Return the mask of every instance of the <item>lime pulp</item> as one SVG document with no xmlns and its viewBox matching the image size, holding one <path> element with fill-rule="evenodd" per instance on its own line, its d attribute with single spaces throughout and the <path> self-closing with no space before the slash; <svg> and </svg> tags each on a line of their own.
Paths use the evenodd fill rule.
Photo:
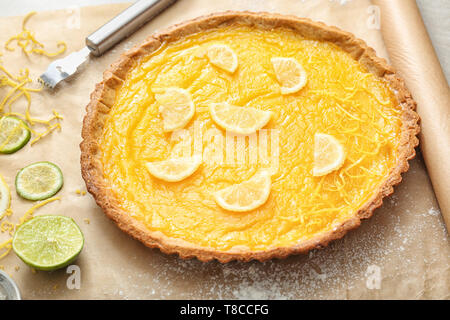
<svg viewBox="0 0 450 320">
<path fill-rule="evenodd" d="M 27 124 L 22 120 L 12 116 L 3 116 L 0 120 L 0 153 L 6 154 L 10 154 L 16 152 L 21 149 L 27 144 L 31 137 L 31 133 L 29 128 Z"/>
<path fill-rule="evenodd" d="M 37 216 L 21 225 L 14 234 L 12 245 L 14 252 L 28 265 L 38 270 L 53 271 L 65 267 L 74 261 L 80 253 L 84 245 L 84 237 L 80 229 L 73 219 L 65 216 L 49 215 Z"/>
<path fill-rule="evenodd" d="M 44 161 L 45 162 L 38 162 L 30 165 L 20 170 L 16 177 L 16 191 L 22 198 L 33 201 L 40 200 L 44 200 L 49 198 L 56 194 L 63 187 L 63 175 L 59 167 L 52 163 Z"/>
</svg>

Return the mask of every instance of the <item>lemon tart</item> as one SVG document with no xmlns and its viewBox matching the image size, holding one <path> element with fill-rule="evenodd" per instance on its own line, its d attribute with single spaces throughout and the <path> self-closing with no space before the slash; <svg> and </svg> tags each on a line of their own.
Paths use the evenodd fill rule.
<svg viewBox="0 0 450 320">
<path fill-rule="evenodd" d="M 125 53 L 107 70 L 91 95 L 83 125 L 81 151 L 82 174 L 88 189 L 104 212 L 124 231 L 148 246 L 186 258 L 195 257 L 203 261 L 261 260 L 284 257 L 324 246 L 360 225 L 362 219 L 368 218 L 401 180 L 401 173 L 408 170 L 408 160 L 414 157 L 419 129 L 415 104 L 404 84 L 391 67 L 361 40 L 337 28 L 297 17 L 265 13 L 225 12 L 197 18 L 152 35 L 144 42 Z"/>
</svg>

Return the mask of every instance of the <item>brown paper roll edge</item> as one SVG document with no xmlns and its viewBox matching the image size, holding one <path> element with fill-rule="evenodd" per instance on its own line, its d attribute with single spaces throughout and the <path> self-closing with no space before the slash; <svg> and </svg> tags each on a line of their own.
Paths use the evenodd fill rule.
<svg viewBox="0 0 450 320">
<path fill-rule="evenodd" d="M 445 222 L 450 231 L 450 141 L 449 121 L 450 93 L 448 85 L 422 19 L 418 8 L 414 0 L 389 1 L 385 0 L 373 0 L 374 4 L 380 7 L 381 17 L 381 31 L 393 66 L 404 79 L 417 104 L 417 111 L 421 119 L 420 146 L 431 181 Z"/>
</svg>

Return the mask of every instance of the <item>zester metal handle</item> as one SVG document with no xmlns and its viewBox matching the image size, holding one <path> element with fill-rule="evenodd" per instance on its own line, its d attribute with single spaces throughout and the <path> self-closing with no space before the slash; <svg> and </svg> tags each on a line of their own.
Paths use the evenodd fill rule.
<svg viewBox="0 0 450 320">
<path fill-rule="evenodd" d="M 123 39 L 134 33 L 137 29 L 160 13 L 177 0 L 140 0 L 115 17 L 86 38 L 86 44 L 94 56 L 99 56 Z"/>
</svg>

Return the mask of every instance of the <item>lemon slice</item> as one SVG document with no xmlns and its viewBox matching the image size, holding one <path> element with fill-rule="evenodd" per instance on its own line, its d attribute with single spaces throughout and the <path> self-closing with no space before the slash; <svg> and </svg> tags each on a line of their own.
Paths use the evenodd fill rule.
<svg viewBox="0 0 450 320">
<path fill-rule="evenodd" d="M 320 133 L 316 133 L 314 139 L 314 159 L 313 176 L 322 176 L 340 168 L 343 164 L 345 160 L 345 152 L 343 147 L 336 138 L 330 135 Z"/>
<path fill-rule="evenodd" d="M 191 120 L 195 113 L 195 106 L 191 97 L 188 91 L 180 88 L 167 88 L 163 94 L 156 94 L 155 98 L 160 105 L 159 111 L 162 114 L 164 131 L 168 132 L 183 128 Z"/>
<path fill-rule="evenodd" d="M 240 107 L 231 105 L 227 103 L 214 103 L 209 105 L 209 110 L 214 121 L 221 127 L 226 130 L 239 134 L 250 134 L 255 132 L 265 126 L 269 121 L 272 115 L 272 111 L 264 111 L 249 107 Z"/>
<path fill-rule="evenodd" d="M 250 179 L 239 184 L 236 184 L 221 190 L 217 191 L 214 195 L 215 200 L 220 207 L 227 210 L 237 212 L 246 212 L 258 208 L 266 202 L 269 196 L 271 189 L 271 177 L 269 171 L 264 170 L 257 173 Z"/>
<path fill-rule="evenodd" d="M 177 182 L 182 180 L 188 177 L 194 173 L 199 167 L 201 163 L 201 156 L 194 156 L 187 158 L 176 158 L 162 161 L 154 162 L 148 162 L 146 166 L 149 172 L 155 177 L 165 181 L 172 182 Z"/>
<path fill-rule="evenodd" d="M 8 186 L 2 177 L 0 175 L 0 217 L 2 216 L 4 212 L 8 209 L 10 205 L 11 197 L 10 191 Z"/>
<path fill-rule="evenodd" d="M 207 49 L 206 54 L 210 62 L 214 65 L 230 73 L 234 73 L 238 66 L 238 60 L 236 55 L 234 51 L 229 47 L 225 45 L 220 44 L 216 44 L 211 46 Z"/>
<path fill-rule="evenodd" d="M 303 88 L 306 84 L 307 80 L 307 75 L 305 71 L 298 61 L 292 58 L 284 58 L 279 57 L 273 58 L 271 60 L 277 79 L 281 86 L 281 94 L 289 94 L 297 92 Z"/>
</svg>

